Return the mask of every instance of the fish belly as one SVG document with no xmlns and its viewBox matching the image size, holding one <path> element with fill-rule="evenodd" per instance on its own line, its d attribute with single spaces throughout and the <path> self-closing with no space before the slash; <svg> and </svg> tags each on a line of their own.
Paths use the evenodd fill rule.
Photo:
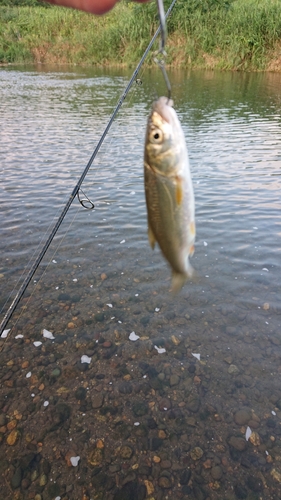
<svg viewBox="0 0 281 500">
<path fill-rule="evenodd" d="M 194 204 L 192 187 L 184 177 L 181 182 L 182 198 L 179 203 L 177 188 L 177 180 L 174 178 L 169 178 L 158 174 L 146 166 L 145 169 L 145 188 L 148 218 L 149 234 L 150 243 L 152 244 L 153 240 L 157 242 L 164 256 L 169 263 L 175 273 L 188 275 L 191 267 L 189 263 L 188 256 L 193 252 L 193 248 L 195 237 L 194 212 Z"/>
</svg>

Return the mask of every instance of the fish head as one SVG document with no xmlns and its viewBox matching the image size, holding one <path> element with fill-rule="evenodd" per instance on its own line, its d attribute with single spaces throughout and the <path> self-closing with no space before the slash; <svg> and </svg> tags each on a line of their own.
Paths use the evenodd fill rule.
<svg viewBox="0 0 281 500">
<path fill-rule="evenodd" d="M 174 102 L 166 97 L 160 97 L 153 105 L 151 113 L 148 120 L 147 126 L 145 146 L 145 159 L 152 169 L 156 170 L 160 173 L 167 175 L 173 172 L 178 163 L 178 159 L 181 153 L 182 145 L 184 142 L 184 136 L 178 119 L 175 111 L 172 106 Z"/>
</svg>

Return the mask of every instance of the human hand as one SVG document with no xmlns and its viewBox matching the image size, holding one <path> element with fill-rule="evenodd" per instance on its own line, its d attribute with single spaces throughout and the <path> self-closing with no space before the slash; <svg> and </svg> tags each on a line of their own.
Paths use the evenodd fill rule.
<svg viewBox="0 0 281 500">
<path fill-rule="evenodd" d="M 107 12 L 114 7 L 118 0 L 45 0 L 50 3 L 55 4 L 60 6 L 71 7 L 77 9 L 82 10 L 96 14 L 103 14 Z M 134 0 L 141 3 L 143 3 L 149 0 Z"/>
</svg>

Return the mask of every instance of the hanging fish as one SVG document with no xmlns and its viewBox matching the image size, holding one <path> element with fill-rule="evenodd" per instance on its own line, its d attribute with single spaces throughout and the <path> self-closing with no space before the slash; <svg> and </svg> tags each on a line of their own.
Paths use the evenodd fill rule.
<svg viewBox="0 0 281 500">
<path fill-rule="evenodd" d="M 172 106 L 173 102 L 166 97 L 161 97 L 152 105 L 152 110 L 148 119 L 145 142 L 144 165 L 145 189 L 148 220 L 148 235 L 150 244 L 153 250 L 156 242 L 157 242 L 164 256 L 172 268 L 172 291 L 180 290 L 187 278 L 192 276 L 193 270 L 188 257 L 193 255 L 195 238 L 195 213 L 193 187 L 190 173 L 188 155 L 184 134 L 176 113 Z"/>
</svg>

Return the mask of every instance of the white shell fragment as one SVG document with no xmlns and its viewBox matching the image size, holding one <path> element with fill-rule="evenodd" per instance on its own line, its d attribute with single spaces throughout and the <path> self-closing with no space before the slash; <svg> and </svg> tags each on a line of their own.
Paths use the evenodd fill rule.
<svg viewBox="0 0 281 500">
<path fill-rule="evenodd" d="M 55 338 L 52 333 L 52 332 L 49 331 L 45 329 L 43 329 L 43 337 L 48 339 L 52 339 L 53 340 Z"/>
<path fill-rule="evenodd" d="M 205 240 L 204 242 L 204 245 L 205 247 L 209 245 L 208 244 Z"/>
<path fill-rule="evenodd" d="M 7 338 L 8 334 L 10 330 L 11 329 L 7 329 L 3 331 L 1 335 L 1 338 Z"/>
<path fill-rule="evenodd" d="M 22 334 L 17 334 L 19 335 L 15 336 L 15 339 L 20 339 L 24 337 Z"/>
<path fill-rule="evenodd" d="M 197 359 L 198 359 L 199 362 L 200 360 L 200 354 L 198 353 L 190 353 Z"/>
<path fill-rule="evenodd" d="M 126 243 L 125 242 L 126 240 L 125 239 L 121 241 L 120 244 Z"/>
<path fill-rule="evenodd" d="M 109 306 L 108 307 L 112 308 L 113 306 L 113 305 L 109 303 L 105 305 Z"/>
<path fill-rule="evenodd" d="M 86 355 L 82 355 L 81 359 L 81 363 L 86 363 L 90 364 L 91 362 L 91 357 L 89 357 Z"/>
<path fill-rule="evenodd" d="M 49 401 L 45 401 L 43 404 L 44 407 L 47 407 L 49 405 Z"/>
<path fill-rule="evenodd" d="M 31 376 L 31 372 L 29 372 L 26 374 L 26 378 L 30 378 Z"/>
<path fill-rule="evenodd" d="M 76 467 L 78 464 L 80 460 L 80 456 L 75 456 L 77 457 L 72 457 L 71 456 L 70 461 L 72 465 L 72 466 Z"/>
<path fill-rule="evenodd" d="M 247 442 L 252 434 L 252 431 L 250 427 L 248 426 L 246 430 L 245 437 L 245 438 Z"/>
<path fill-rule="evenodd" d="M 270 271 L 266 268 L 261 269 L 264 271 L 268 271 L 266 272 Z"/>
<path fill-rule="evenodd" d="M 157 350 L 159 354 L 165 353 L 166 351 L 166 349 L 165 348 L 161 348 L 155 345 L 156 346 L 154 346 L 156 350 Z"/>
<path fill-rule="evenodd" d="M 137 335 L 136 335 L 134 331 L 132 332 L 131 332 L 129 336 L 129 340 L 133 341 L 137 341 L 140 337 Z"/>
<path fill-rule="evenodd" d="M 33 343 L 35 347 L 38 347 L 42 345 L 42 342 L 40 341 L 34 341 Z"/>
<path fill-rule="evenodd" d="M 161 309 L 156 307 L 155 310 L 155 312 L 159 312 L 160 310 Z"/>
</svg>

